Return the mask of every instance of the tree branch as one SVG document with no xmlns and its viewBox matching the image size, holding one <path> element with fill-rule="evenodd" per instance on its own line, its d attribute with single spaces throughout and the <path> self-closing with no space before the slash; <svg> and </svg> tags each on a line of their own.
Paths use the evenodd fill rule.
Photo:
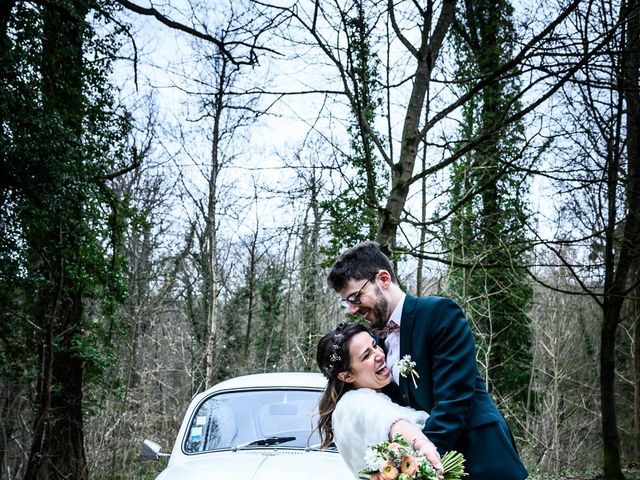
<svg viewBox="0 0 640 480">
<path fill-rule="evenodd" d="M 202 32 L 191 27 L 170 19 L 155 8 L 152 7 L 148 8 L 138 5 L 127 0 L 116 0 L 124 7 L 134 12 L 142 15 L 151 16 L 170 28 L 184 32 L 195 37 L 215 44 L 226 57 L 235 65 L 253 65 L 257 63 L 257 57 L 254 50 L 261 50 L 273 53 L 279 53 L 274 50 L 245 43 L 240 41 L 236 42 L 225 42 L 207 33 Z M 230 45 L 238 45 L 246 47 L 249 49 L 246 60 L 240 60 L 233 55 L 228 47 Z"/>
</svg>

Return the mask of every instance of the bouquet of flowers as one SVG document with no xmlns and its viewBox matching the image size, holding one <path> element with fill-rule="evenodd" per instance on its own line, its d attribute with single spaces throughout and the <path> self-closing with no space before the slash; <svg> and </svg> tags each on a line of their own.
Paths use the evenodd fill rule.
<svg viewBox="0 0 640 480">
<path fill-rule="evenodd" d="M 367 467 L 359 472 L 361 478 L 373 480 L 439 480 L 436 471 L 428 460 L 418 451 L 414 451 L 410 444 L 399 434 L 395 434 L 392 441 L 381 442 L 368 447 L 365 456 L 365 463 Z M 443 466 L 445 480 L 460 480 L 462 476 L 467 475 L 464 471 L 464 458 L 461 454 L 454 451 L 449 451 L 441 459 Z"/>
</svg>

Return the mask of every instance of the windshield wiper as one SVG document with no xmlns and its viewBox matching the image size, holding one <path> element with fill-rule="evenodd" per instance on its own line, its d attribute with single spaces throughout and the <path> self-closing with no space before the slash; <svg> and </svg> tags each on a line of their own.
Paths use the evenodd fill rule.
<svg viewBox="0 0 640 480">
<path fill-rule="evenodd" d="M 332 442 L 328 447 L 322 448 L 320 443 L 312 445 L 308 445 L 306 448 L 307 451 L 337 451 L 337 447 L 336 447 L 335 443 Z"/>
<path fill-rule="evenodd" d="M 267 446 L 276 445 L 296 440 L 297 437 L 291 436 L 276 436 L 272 437 L 267 437 L 238 445 L 232 450 L 235 450 L 245 448 L 251 446 Z"/>
</svg>

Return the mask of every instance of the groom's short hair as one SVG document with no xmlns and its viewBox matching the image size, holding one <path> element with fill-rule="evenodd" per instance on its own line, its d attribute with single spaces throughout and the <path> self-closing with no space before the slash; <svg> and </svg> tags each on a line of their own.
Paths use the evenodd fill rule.
<svg viewBox="0 0 640 480">
<path fill-rule="evenodd" d="M 358 280 L 369 279 L 380 270 L 386 270 L 390 275 L 393 282 L 397 283 L 396 276 L 392 266 L 387 256 L 381 251 L 378 243 L 371 241 L 365 241 L 343 252 L 333 265 L 327 277 L 327 282 L 334 291 L 339 292 L 343 289 L 350 280 Z"/>
</svg>

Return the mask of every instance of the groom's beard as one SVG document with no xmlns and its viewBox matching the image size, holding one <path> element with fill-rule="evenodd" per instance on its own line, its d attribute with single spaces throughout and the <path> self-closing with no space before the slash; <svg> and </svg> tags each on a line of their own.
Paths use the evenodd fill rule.
<svg viewBox="0 0 640 480">
<path fill-rule="evenodd" d="M 376 329 L 380 329 L 384 327 L 388 320 L 390 314 L 388 311 L 388 303 L 386 299 L 382 294 L 382 293 L 376 285 L 376 291 L 375 291 L 377 302 L 374 306 L 370 308 L 371 314 L 370 316 L 371 318 L 369 322 L 372 328 Z"/>
</svg>

